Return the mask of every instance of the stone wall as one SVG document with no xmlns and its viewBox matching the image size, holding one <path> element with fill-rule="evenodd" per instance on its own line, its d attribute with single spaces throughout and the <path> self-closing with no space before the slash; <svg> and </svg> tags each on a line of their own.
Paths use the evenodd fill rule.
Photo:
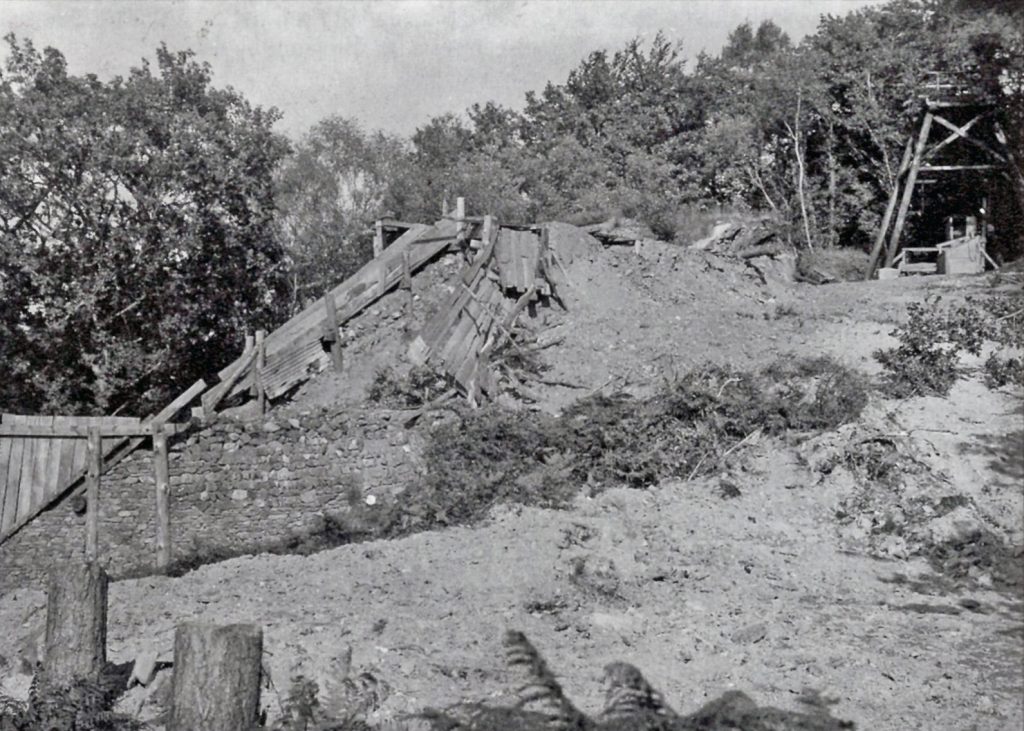
<svg viewBox="0 0 1024 731">
<path fill-rule="evenodd" d="M 310 532 L 325 515 L 343 515 L 358 501 L 368 510 L 377 498 L 392 496 L 416 479 L 419 450 L 414 435 L 402 428 L 402 412 L 352 411 L 340 414 L 326 410 L 245 423 L 222 418 L 199 431 L 187 433 L 170 445 L 172 561 L 197 552 L 227 553 L 282 541 Z M 113 576 L 140 573 L 153 567 L 155 555 L 155 508 L 153 463 L 148 443 L 102 476 L 99 537 L 101 558 Z M 65 499 L 33 520 L 0 547 L 0 594 L 22 586 L 42 586 L 50 567 L 84 554 L 85 516 L 74 511 L 71 500 Z"/>
</svg>

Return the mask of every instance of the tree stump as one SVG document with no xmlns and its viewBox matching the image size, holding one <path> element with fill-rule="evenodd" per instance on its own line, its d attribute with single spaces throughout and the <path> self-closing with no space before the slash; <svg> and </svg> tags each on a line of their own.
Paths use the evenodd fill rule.
<svg viewBox="0 0 1024 731">
<path fill-rule="evenodd" d="M 98 679 L 106 665 L 106 648 L 108 577 L 97 563 L 77 563 L 73 562 L 52 572 L 48 588 L 44 664 L 49 683 L 68 684 L 76 678 Z"/>
<path fill-rule="evenodd" d="M 262 630 L 255 625 L 245 624 L 218 626 L 195 623 L 183 623 L 177 626 L 175 637 L 171 711 L 167 731 L 250 731 L 257 724 L 259 700 L 262 651 Z"/>
</svg>

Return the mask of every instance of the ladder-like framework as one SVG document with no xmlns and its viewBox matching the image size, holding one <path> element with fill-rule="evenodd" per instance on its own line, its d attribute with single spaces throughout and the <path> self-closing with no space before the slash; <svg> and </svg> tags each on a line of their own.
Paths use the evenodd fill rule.
<svg viewBox="0 0 1024 731">
<path fill-rule="evenodd" d="M 912 255 L 941 252 L 939 247 L 913 247 L 897 261 L 901 240 L 916 186 L 926 181 L 918 179 L 921 174 L 957 174 L 965 172 L 980 172 L 1008 176 L 1024 201 L 1024 177 L 1006 143 L 1006 136 L 996 118 L 996 106 L 972 96 L 964 84 L 946 81 L 941 74 L 935 73 L 926 87 L 929 96 L 925 98 L 921 125 L 916 136 L 911 136 L 907 141 L 891 195 L 875 241 L 866 275 L 869 280 L 882 260 L 886 268 L 898 263 L 909 264 L 908 260 Z M 908 268 L 920 272 L 935 270 L 926 263 L 919 263 Z M 971 158 L 965 152 L 969 149 L 982 153 L 981 161 Z M 982 254 L 985 231 L 983 225 L 980 232 L 982 240 Z M 935 139 L 935 132 L 946 132 L 940 139 Z"/>
</svg>

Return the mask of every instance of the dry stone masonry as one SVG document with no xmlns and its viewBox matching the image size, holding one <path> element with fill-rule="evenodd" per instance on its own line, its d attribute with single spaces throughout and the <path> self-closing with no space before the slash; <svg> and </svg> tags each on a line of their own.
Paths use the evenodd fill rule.
<svg viewBox="0 0 1024 731">
<path fill-rule="evenodd" d="M 170 457 L 172 558 L 203 551 L 221 553 L 244 550 L 309 533 L 323 517 L 344 515 L 355 501 L 380 504 L 416 480 L 419 448 L 414 434 L 402 427 L 403 412 L 352 410 L 339 414 L 333 409 L 287 415 L 273 415 L 265 421 L 244 422 L 223 418 L 172 443 Z M 150 451 L 143 447 L 103 475 L 100 504 L 100 554 L 108 572 L 114 576 L 143 572 L 153 566 L 155 558 L 155 505 L 153 465 Z M 0 594 L 22 586 L 41 586 L 51 568 L 83 553 L 85 520 L 80 501 L 62 500 L 0 546 Z"/>
</svg>

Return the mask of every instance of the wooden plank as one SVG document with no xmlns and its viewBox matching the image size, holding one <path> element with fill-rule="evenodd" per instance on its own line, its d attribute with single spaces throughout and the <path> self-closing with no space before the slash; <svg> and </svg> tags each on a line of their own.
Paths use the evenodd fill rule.
<svg viewBox="0 0 1024 731">
<path fill-rule="evenodd" d="M 383 259 L 390 261 L 400 257 L 403 249 L 420 240 L 433 245 L 411 249 L 412 266 L 417 269 L 449 245 L 454 237 L 454 224 L 450 222 L 440 222 L 434 226 L 420 225 L 408 231 L 384 251 Z M 351 277 L 332 289 L 330 294 L 334 297 L 339 316 L 339 324 L 344 324 L 346 312 L 354 305 L 361 304 L 363 308 L 375 300 L 367 290 L 375 285 L 378 279 L 378 262 L 372 260 Z M 319 329 L 323 314 L 323 307 L 316 301 L 272 333 L 268 334 L 266 342 L 267 354 L 269 358 L 290 347 L 293 341 Z M 222 378 L 230 365 L 220 372 Z"/>
<path fill-rule="evenodd" d="M 922 165 L 919 169 L 920 172 L 941 172 L 964 171 L 992 170 L 1004 167 L 1000 165 L 986 164 L 980 164 L 978 165 L 942 165 L 938 166 L 930 165 Z"/>
<path fill-rule="evenodd" d="M 953 131 L 953 137 L 959 137 L 989 154 L 1001 163 L 1005 165 L 1008 161 L 1004 156 L 980 140 L 965 134 L 979 117 L 972 120 L 962 127 L 959 127 L 941 116 L 936 114 L 934 118 L 937 123 L 946 128 Z"/>
<path fill-rule="evenodd" d="M 917 177 L 921 164 L 922 154 L 929 138 L 933 116 L 930 112 L 926 112 L 916 144 L 913 159 L 907 175 L 907 179 L 898 211 L 895 225 L 886 254 L 886 267 L 890 266 L 897 252 L 907 213 L 909 209 Z"/>
<path fill-rule="evenodd" d="M 3 522 L 0 526 L 0 536 L 6 536 L 10 534 L 17 523 L 18 513 L 18 505 L 21 465 L 26 439 L 16 438 L 12 442 L 12 447 L 9 455 Z M 14 416 L 6 416 L 3 423 L 7 424 L 17 421 Z"/>
<path fill-rule="evenodd" d="M 899 198 L 901 184 L 900 182 L 910 163 L 913 150 L 913 137 L 909 137 L 895 179 L 894 187 L 892 192 L 870 255 L 868 266 L 865 273 L 865 280 L 869 280 L 873 277 L 888 231 L 889 226 Z"/>
<path fill-rule="evenodd" d="M 5 506 L 8 483 L 7 473 L 13 444 L 13 438 L 0 438 L 0 526 L 3 526 L 3 517 Z M 0 423 L 2 423 L 2 417 L 0 417 Z"/>
<path fill-rule="evenodd" d="M 34 465 L 34 456 L 40 440 L 33 438 L 25 439 L 25 445 L 23 450 L 19 484 L 18 511 L 17 524 L 21 524 L 25 516 L 31 514 L 32 483 L 33 477 L 32 472 Z M 31 420 L 24 416 L 20 419 L 25 426 L 18 425 L 14 428 L 30 428 L 27 423 Z"/>
<path fill-rule="evenodd" d="M 449 230 L 439 224 L 434 227 L 422 227 L 411 230 L 385 250 L 381 261 L 385 261 L 388 269 L 387 290 L 396 286 L 400 280 L 402 268 L 401 263 L 402 250 L 414 243 L 425 243 L 419 240 L 420 236 L 433 230 L 443 232 L 429 244 L 413 248 L 410 253 L 410 267 L 416 271 L 452 243 L 452 237 L 444 232 Z M 380 263 L 371 262 L 355 275 L 331 291 L 337 306 L 339 326 L 377 300 L 381 294 L 379 286 Z M 293 351 L 297 348 L 304 348 L 310 341 L 317 340 L 323 308 L 315 304 L 313 314 L 307 315 L 309 308 L 266 338 L 268 360 L 278 353 Z M 244 378 L 230 391 L 235 394 L 249 385 L 249 378 Z M 285 390 L 293 384 L 289 383 L 276 385 Z M 296 375 L 300 381 L 304 376 L 300 371 Z"/>
<path fill-rule="evenodd" d="M 156 568 L 161 571 L 166 570 L 170 562 L 171 554 L 171 542 L 169 500 L 169 458 L 166 426 L 161 425 L 154 425 L 152 438 L 153 442 L 153 453 L 155 484 L 156 525 Z"/>
<path fill-rule="evenodd" d="M 234 363 L 231 371 L 226 378 L 202 395 L 201 399 L 203 411 L 206 416 L 212 416 L 216 408 L 226 395 L 235 385 L 244 373 L 255 360 L 256 352 L 254 347 L 247 350 L 240 359 Z"/>
<path fill-rule="evenodd" d="M 325 307 L 325 329 L 324 338 L 327 343 L 330 350 L 331 361 L 335 372 L 341 373 L 343 369 L 343 361 L 342 346 L 340 341 L 339 328 L 336 309 L 333 298 L 326 295 L 323 299 Z M 405 255 L 409 254 L 406 250 Z"/>
<path fill-rule="evenodd" d="M 128 425 L 114 424 L 107 424 L 97 421 L 88 425 L 68 426 L 46 426 L 39 424 L 24 423 L 10 424 L 6 423 L 0 424 L 0 436 L 13 436 L 27 438 L 31 441 L 45 441 L 45 438 L 83 438 L 87 437 L 89 429 L 93 426 L 100 429 L 104 437 L 104 449 L 108 451 L 116 445 L 119 437 L 149 435 L 149 423 L 144 423 Z M 176 432 L 182 432 L 189 428 L 189 424 L 169 424 L 169 428 Z M 33 445 L 33 454 L 39 445 Z"/>
<path fill-rule="evenodd" d="M 421 340 L 427 347 L 425 358 L 429 358 L 430 343 L 434 340 L 433 333 L 445 333 L 452 327 L 461 313 L 461 306 L 455 307 L 466 302 L 465 293 L 457 289 L 449 300 L 452 304 L 446 309 L 442 309 L 440 314 L 428 327 L 431 332 Z M 474 283 L 481 277 L 484 265 L 489 262 L 493 254 L 496 241 L 491 241 L 478 255 L 470 266 L 466 268 L 460 276 L 459 281 L 472 291 Z M 410 355 L 413 350 L 411 346 Z"/>
<path fill-rule="evenodd" d="M 87 501 L 86 518 L 85 556 L 87 561 L 96 562 L 98 558 L 98 531 L 100 482 L 103 469 L 102 448 L 102 440 L 101 433 L 98 427 L 94 427 L 89 430 L 87 439 L 88 467 L 86 482 L 86 497 Z"/>
<path fill-rule="evenodd" d="M 384 250 L 383 221 L 377 220 L 375 224 L 375 232 L 373 242 L 373 254 L 374 258 L 380 257 Z"/>
<path fill-rule="evenodd" d="M 265 340 L 266 332 L 263 330 L 257 330 L 255 334 L 255 342 L 256 362 L 254 368 L 254 384 L 257 403 L 257 411 L 262 417 L 266 412 L 266 390 L 264 382 L 264 370 L 266 366 L 266 355 Z"/>
<path fill-rule="evenodd" d="M 49 465 L 55 450 L 59 453 L 59 446 L 57 437 L 38 440 L 33 469 L 32 490 L 29 512 L 45 502 L 47 495 L 54 492 L 57 486 L 48 481 Z M 35 421 L 38 426 L 45 428 L 52 428 L 54 420 L 52 416 L 37 416 Z"/>
</svg>

